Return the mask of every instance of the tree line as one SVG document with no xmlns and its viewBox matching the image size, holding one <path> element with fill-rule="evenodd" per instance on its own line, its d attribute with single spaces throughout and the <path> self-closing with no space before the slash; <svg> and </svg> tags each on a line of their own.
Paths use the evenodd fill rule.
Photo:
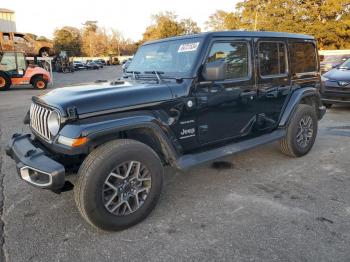
<svg viewBox="0 0 350 262">
<path fill-rule="evenodd" d="M 299 33 L 312 35 L 317 38 L 320 49 L 337 49 L 350 48 L 350 0 L 245 0 L 237 3 L 235 11 L 229 12 L 220 10 L 210 16 L 205 26 L 210 30 L 248 30 L 271 31 L 277 31 Z"/>
<path fill-rule="evenodd" d="M 218 10 L 209 17 L 205 24 L 207 31 L 238 30 L 277 31 L 309 34 L 315 36 L 321 49 L 337 49 L 350 48 L 350 0 L 244 0 L 237 3 L 235 10 L 231 11 Z M 96 22 L 88 21 L 82 29 L 66 26 L 54 31 L 54 45 L 57 51 L 64 50 L 71 56 L 77 56 L 81 55 L 88 56 L 125 55 L 132 55 L 141 44 L 147 41 L 181 35 L 198 33 L 202 30 L 192 18 L 180 19 L 174 12 L 162 12 L 152 16 L 151 24 L 147 26 L 141 40 L 136 42 L 126 38 L 117 30 L 98 27 Z"/>
</svg>

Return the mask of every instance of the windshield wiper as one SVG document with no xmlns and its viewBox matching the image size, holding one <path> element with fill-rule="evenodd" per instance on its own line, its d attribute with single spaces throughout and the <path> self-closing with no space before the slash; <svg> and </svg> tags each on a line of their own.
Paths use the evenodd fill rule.
<svg viewBox="0 0 350 262">
<path fill-rule="evenodd" d="M 160 76 L 161 74 L 165 74 L 164 73 L 163 71 L 158 71 L 155 70 L 151 71 L 146 71 L 143 73 L 148 74 L 155 74 L 157 78 L 159 84 L 160 83 L 161 83 L 162 80 Z"/>
<path fill-rule="evenodd" d="M 134 80 L 136 80 L 136 77 L 134 76 L 141 74 L 141 72 L 139 71 L 126 71 L 126 73 L 131 73 L 133 77 Z"/>
</svg>

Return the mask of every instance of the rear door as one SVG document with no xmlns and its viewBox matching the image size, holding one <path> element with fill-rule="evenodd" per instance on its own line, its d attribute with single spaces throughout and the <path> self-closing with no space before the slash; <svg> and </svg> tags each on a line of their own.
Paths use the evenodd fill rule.
<svg viewBox="0 0 350 262">
<path fill-rule="evenodd" d="M 288 48 L 286 39 L 270 39 L 263 38 L 255 40 L 256 61 L 257 69 L 256 79 L 258 90 L 258 96 L 257 111 L 259 112 L 258 116 L 257 127 L 259 129 L 268 131 L 277 126 L 280 115 L 291 90 L 290 74 L 288 58 Z"/>
</svg>

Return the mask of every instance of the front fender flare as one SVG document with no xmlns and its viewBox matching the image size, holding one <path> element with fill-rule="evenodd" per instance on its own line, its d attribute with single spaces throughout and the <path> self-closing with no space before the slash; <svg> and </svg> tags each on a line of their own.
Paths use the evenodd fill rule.
<svg viewBox="0 0 350 262">
<path fill-rule="evenodd" d="M 163 123 L 152 115 L 136 115 L 102 121 L 86 123 L 72 122 L 65 125 L 60 132 L 60 135 L 71 138 L 88 137 L 90 142 L 88 146 L 84 151 L 87 152 L 91 150 L 91 147 L 96 147 L 107 137 L 117 137 L 118 134 L 123 131 L 128 131 L 134 129 L 144 128 L 152 131 L 154 135 L 158 140 L 161 146 L 163 151 L 170 162 L 174 162 L 178 158 L 179 154 L 178 150 L 174 146 L 175 138 L 169 128 Z"/>
</svg>

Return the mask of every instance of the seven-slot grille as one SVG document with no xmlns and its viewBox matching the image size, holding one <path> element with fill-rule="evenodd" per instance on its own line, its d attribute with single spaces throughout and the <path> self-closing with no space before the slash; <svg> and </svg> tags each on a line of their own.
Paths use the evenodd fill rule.
<svg viewBox="0 0 350 262">
<path fill-rule="evenodd" d="M 30 124 L 33 130 L 41 136 L 48 140 L 52 139 L 51 138 L 51 135 L 48 128 L 48 119 L 50 114 L 52 110 L 46 108 L 34 103 L 32 103 L 30 109 Z"/>
</svg>

